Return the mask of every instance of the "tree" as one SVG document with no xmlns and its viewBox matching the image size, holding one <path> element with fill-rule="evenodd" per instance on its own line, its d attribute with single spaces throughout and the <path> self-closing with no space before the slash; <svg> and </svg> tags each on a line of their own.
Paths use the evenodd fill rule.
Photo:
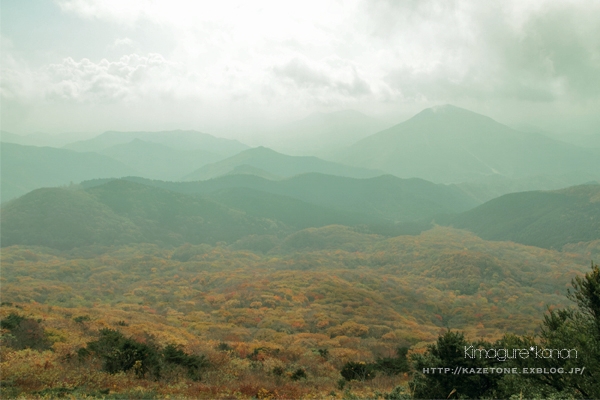
<svg viewBox="0 0 600 400">
<path fill-rule="evenodd" d="M 456 368 L 465 368 L 469 370 L 473 369 L 495 367 L 495 360 L 483 358 L 473 358 L 465 357 L 465 349 L 470 347 L 477 348 L 490 348 L 493 344 L 483 341 L 469 343 L 462 333 L 448 330 L 443 335 L 439 336 L 437 342 L 429 346 L 425 354 L 412 354 L 411 360 L 413 371 L 413 377 L 409 385 L 415 398 L 479 398 L 486 397 L 497 398 L 497 389 L 498 383 L 502 376 L 498 374 L 467 374 L 463 373 L 455 374 L 451 372 Z M 448 367 L 451 371 L 445 371 Z"/>
<path fill-rule="evenodd" d="M 569 291 L 567 297 L 575 303 L 577 307 L 573 309 L 550 310 L 544 319 L 541 332 L 541 343 L 545 348 L 556 349 L 575 349 L 577 353 L 576 357 L 566 358 L 554 358 L 545 360 L 549 367 L 562 368 L 566 371 L 585 368 L 580 374 L 567 373 L 563 374 L 556 374 L 549 377 L 538 377 L 543 383 L 551 386 L 560 391 L 573 391 L 585 398 L 600 398 L 600 343 L 600 268 L 592 262 L 591 271 L 582 277 L 577 277 L 572 280 L 573 289 Z"/>
<path fill-rule="evenodd" d="M 99 340 L 88 343 L 86 348 L 82 348 L 78 351 L 81 357 L 94 353 L 103 359 L 103 369 L 112 374 L 133 369 L 138 377 L 142 378 L 149 372 L 156 379 L 160 378 L 161 366 L 161 355 L 157 346 L 152 343 L 142 343 L 137 341 L 132 338 L 126 338 L 121 332 L 114 330 L 105 328 L 100 331 L 100 336 Z"/>
</svg>

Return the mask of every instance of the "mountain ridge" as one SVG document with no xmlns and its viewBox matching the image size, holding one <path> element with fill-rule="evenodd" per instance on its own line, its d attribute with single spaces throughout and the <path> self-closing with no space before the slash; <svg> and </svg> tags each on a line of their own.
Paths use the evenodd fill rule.
<svg viewBox="0 0 600 400">
<path fill-rule="evenodd" d="M 416 177 L 439 183 L 459 183 L 494 175 L 509 177 L 522 177 L 550 173 L 560 173 L 573 170 L 588 170 L 600 173 L 600 161 L 594 154 L 576 146 L 562 143 L 542 135 L 516 131 L 486 116 L 451 105 L 425 109 L 408 120 L 359 141 L 346 150 L 338 160 L 355 166 L 380 169 L 403 178 Z"/>
<path fill-rule="evenodd" d="M 242 165 L 246 165 L 250 167 L 258 168 L 270 174 L 283 177 L 289 177 L 303 173 L 316 172 L 342 176 L 348 176 L 358 178 L 368 178 L 380 175 L 382 171 L 371 170 L 349 166 L 324 160 L 314 156 L 289 156 L 263 146 L 259 146 L 244 151 L 226 159 L 210 164 L 204 166 L 183 177 L 183 181 L 206 180 L 228 174 L 236 168 Z"/>
</svg>

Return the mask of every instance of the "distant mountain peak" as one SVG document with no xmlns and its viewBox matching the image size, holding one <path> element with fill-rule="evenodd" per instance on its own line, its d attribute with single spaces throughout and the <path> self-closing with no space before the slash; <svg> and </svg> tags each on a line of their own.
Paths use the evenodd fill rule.
<svg viewBox="0 0 600 400">
<path fill-rule="evenodd" d="M 465 111 L 472 112 L 470 111 L 465 109 L 451 104 L 442 104 L 444 105 L 439 105 L 431 107 L 430 109 L 434 112 L 448 112 Z"/>
<path fill-rule="evenodd" d="M 489 117 L 470 110 L 449 104 L 444 104 L 431 107 L 423 110 L 405 122 L 414 121 L 412 122 L 420 121 L 418 122 L 435 121 L 446 121 L 460 124 L 467 123 L 491 123 L 498 124 L 498 122 Z"/>
<path fill-rule="evenodd" d="M 439 105 L 435 106 L 425 109 L 416 115 L 425 114 L 450 115 L 458 115 L 465 116 L 469 115 L 474 116 L 478 116 L 488 118 L 483 115 L 470 110 L 449 104 Z"/>
</svg>

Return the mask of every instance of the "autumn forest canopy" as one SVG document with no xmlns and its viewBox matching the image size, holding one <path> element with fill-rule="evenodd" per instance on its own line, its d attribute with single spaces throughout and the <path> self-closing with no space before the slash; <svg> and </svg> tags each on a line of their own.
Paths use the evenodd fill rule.
<svg viewBox="0 0 600 400">
<path fill-rule="evenodd" d="M 594 262 L 600 259 L 600 161 L 598 149 L 565 143 L 540 134 L 517 130 L 465 109 L 448 105 L 426 109 L 404 122 L 384 129 L 355 113 L 322 118 L 322 126 L 353 132 L 356 140 L 343 146 L 330 134 L 331 148 L 316 155 L 292 155 L 194 131 L 110 132 L 58 146 L 35 146 L 35 138 L 2 133 L 1 288 L 1 397 L 140 398 L 349 398 L 592 398 L 600 396 L 600 276 Z M 578 359 L 478 359 L 465 356 L 464 349 L 535 349 L 578 349 Z M 429 374 L 426 369 L 460 368 L 468 370 L 503 368 L 501 374 Z M 504 371 L 522 369 L 579 369 L 577 374 L 535 373 L 525 376 Z M 345 119 L 363 130 L 364 135 L 340 125 Z"/>
</svg>

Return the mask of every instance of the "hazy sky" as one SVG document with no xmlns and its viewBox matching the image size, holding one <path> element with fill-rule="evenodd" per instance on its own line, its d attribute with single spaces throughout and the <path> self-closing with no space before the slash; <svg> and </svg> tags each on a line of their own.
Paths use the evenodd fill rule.
<svg viewBox="0 0 600 400">
<path fill-rule="evenodd" d="M 568 131 L 600 127 L 600 0 L 514 0 L 492 1 L 430 0 L 294 1 L 67 0 L 1 0 L 1 128 L 15 133 L 72 131 L 197 129 L 228 136 L 239 136 L 259 126 L 301 118 L 313 112 L 351 109 L 399 121 L 424 108 L 438 104 L 450 103 L 489 115 L 505 123 L 528 124 Z"/>
</svg>

